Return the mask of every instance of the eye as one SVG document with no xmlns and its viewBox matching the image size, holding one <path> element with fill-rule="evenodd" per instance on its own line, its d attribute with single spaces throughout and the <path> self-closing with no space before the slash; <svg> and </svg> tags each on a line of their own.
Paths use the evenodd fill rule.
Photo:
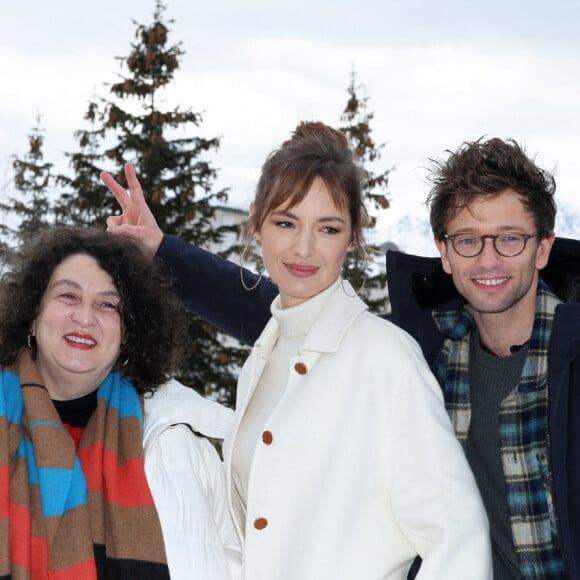
<svg viewBox="0 0 580 580">
<path fill-rule="evenodd" d="M 455 238 L 455 242 L 457 245 L 464 246 L 476 245 L 480 242 L 479 238 L 475 236 L 466 235 L 462 235 Z"/>
<path fill-rule="evenodd" d="M 499 238 L 501 242 L 514 243 L 521 242 L 522 238 L 521 234 L 515 233 L 506 233 L 502 235 Z"/>
<path fill-rule="evenodd" d="M 292 222 L 286 221 L 276 221 L 275 224 L 278 227 L 285 229 L 293 227 L 293 226 Z"/>
<path fill-rule="evenodd" d="M 73 293 L 71 292 L 62 292 L 56 297 L 59 299 L 64 301 L 68 303 L 74 302 L 78 300 L 77 296 Z"/>
<path fill-rule="evenodd" d="M 117 303 L 109 302 L 105 301 L 98 304 L 99 308 L 103 309 L 104 310 L 108 310 L 118 312 L 119 310 L 119 304 Z"/>
<path fill-rule="evenodd" d="M 333 235 L 336 234 L 340 233 L 341 230 L 331 226 L 324 226 L 321 231 L 325 233 Z"/>
</svg>

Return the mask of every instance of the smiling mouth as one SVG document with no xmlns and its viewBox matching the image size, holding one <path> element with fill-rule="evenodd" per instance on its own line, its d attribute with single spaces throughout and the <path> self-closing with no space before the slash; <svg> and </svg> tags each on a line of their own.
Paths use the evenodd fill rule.
<svg viewBox="0 0 580 580">
<path fill-rule="evenodd" d="M 486 286 L 497 286 L 502 284 L 506 282 L 509 278 L 510 277 L 502 277 L 500 278 L 485 278 L 481 279 L 479 278 L 475 278 L 474 281 L 478 284 Z"/>
<path fill-rule="evenodd" d="M 294 275 L 301 276 L 305 276 L 303 277 L 309 276 L 317 272 L 318 268 L 314 266 L 301 265 L 297 264 L 285 264 L 287 269 L 291 271 Z"/>
<path fill-rule="evenodd" d="M 97 344 L 95 340 L 84 337 L 76 336 L 72 335 L 68 335 L 64 337 L 67 341 L 72 342 L 78 344 L 89 346 L 96 346 L 96 343 Z"/>
</svg>

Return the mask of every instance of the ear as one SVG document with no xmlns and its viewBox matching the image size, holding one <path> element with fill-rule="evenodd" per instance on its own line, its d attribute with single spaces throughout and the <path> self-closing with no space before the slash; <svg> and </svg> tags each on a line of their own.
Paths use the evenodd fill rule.
<svg viewBox="0 0 580 580">
<path fill-rule="evenodd" d="M 442 266 L 444 271 L 448 274 L 452 274 L 452 269 L 448 257 L 448 248 L 446 240 L 435 239 L 435 244 L 441 256 Z"/>
<path fill-rule="evenodd" d="M 252 200 L 249 207 L 249 217 L 248 226 L 251 236 L 258 241 L 260 241 L 260 236 L 259 232 L 255 228 L 254 224 L 255 208 L 255 204 Z"/>
<path fill-rule="evenodd" d="M 555 239 L 555 233 L 551 232 L 549 236 L 541 239 L 538 245 L 535 264 L 537 270 L 541 270 L 547 265 L 550 253 L 554 243 Z"/>
</svg>

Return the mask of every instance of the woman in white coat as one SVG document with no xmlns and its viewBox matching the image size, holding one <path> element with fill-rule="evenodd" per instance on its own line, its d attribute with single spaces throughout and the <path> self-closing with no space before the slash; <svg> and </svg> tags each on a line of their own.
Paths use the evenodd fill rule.
<svg viewBox="0 0 580 580">
<path fill-rule="evenodd" d="M 266 159 L 250 214 L 250 232 L 261 245 L 265 268 L 280 290 L 271 307 L 272 318 L 256 342 L 239 378 L 234 431 L 224 446 L 230 507 L 244 548 L 244 579 L 249 580 L 405 580 L 416 555 L 424 560 L 417 577 L 422 580 L 490 580 L 491 560 L 487 520 L 478 489 L 445 411 L 441 391 L 413 338 L 390 323 L 371 315 L 348 282 L 341 278 L 341 268 L 347 252 L 361 247 L 364 210 L 360 184 L 361 175 L 343 134 L 321 123 L 301 123 L 288 141 Z M 161 231 L 152 232 L 145 226 L 154 224 L 131 166 L 127 172 L 131 197 L 109 176 L 102 177 L 122 206 L 124 215 L 109 219 L 109 228 L 149 243 L 152 238 L 160 241 Z"/>
</svg>

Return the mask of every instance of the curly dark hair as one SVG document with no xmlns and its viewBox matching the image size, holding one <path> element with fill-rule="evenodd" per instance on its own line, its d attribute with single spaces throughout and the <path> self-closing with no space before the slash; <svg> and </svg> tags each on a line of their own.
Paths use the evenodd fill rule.
<svg viewBox="0 0 580 580">
<path fill-rule="evenodd" d="M 362 229 L 366 222 L 366 212 L 363 201 L 361 184 L 364 179 L 364 172 L 355 162 L 346 137 L 343 133 L 321 122 L 299 122 L 290 139 L 284 142 L 281 147 L 270 154 L 263 166 L 254 201 L 255 211 L 250 225 L 253 230 L 259 231 L 268 213 L 272 210 L 288 202 L 290 208 L 296 206 L 304 199 L 316 177 L 320 177 L 328 188 L 336 206 L 348 210 L 351 220 L 353 242 L 362 243 Z"/>
<path fill-rule="evenodd" d="M 166 381 L 182 360 L 187 336 L 184 310 L 170 288 L 170 283 L 158 263 L 149 261 L 131 241 L 115 237 L 103 230 L 71 227 L 58 227 L 40 232 L 30 245 L 24 248 L 15 267 L 3 275 L 0 285 L 0 364 L 9 365 L 15 361 L 18 351 L 27 344 L 32 323 L 38 316 L 46 289 L 55 268 L 68 257 L 79 254 L 93 257 L 103 270 L 108 273 L 121 297 L 120 310 L 123 331 L 122 336 L 121 353 L 114 366 L 131 379 L 138 393 L 151 392 Z"/>
<path fill-rule="evenodd" d="M 448 150 L 449 156 L 445 161 L 431 159 L 431 170 L 428 178 L 432 186 L 427 202 L 430 207 L 430 218 L 432 230 L 436 239 L 443 240 L 447 225 L 463 208 L 470 207 L 474 200 L 483 196 L 491 196 L 499 194 L 509 188 L 518 193 L 525 207 L 532 215 L 541 237 L 548 237 L 554 228 L 556 211 L 554 196 L 556 186 L 553 175 L 547 171 L 540 168 L 513 139 L 503 140 L 495 137 L 485 141 L 483 137 L 473 142 L 465 142 L 454 152 Z"/>
</svg>

